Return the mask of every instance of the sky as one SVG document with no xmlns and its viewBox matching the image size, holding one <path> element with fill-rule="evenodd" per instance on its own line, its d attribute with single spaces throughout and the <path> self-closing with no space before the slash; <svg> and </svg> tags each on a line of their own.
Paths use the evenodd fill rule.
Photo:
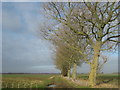
<svg viewBox="0 0 120 90">
<path fill-rule="evenodd" d="M 46 18 L 42 15 L 42 11 L 41 4 L 43 3 L 33 2 L 3 2 L 2 5 L 2 72 L 5 73 L 49 73 L 60 73 L 60 70 L 56 69 L 55 65 L 54 64 L 54 59 L 53 61 L 54 54 L 52 49 L 52 45 L 50 42 L 43 39 L 42 39 L 38 33 L 39 30 L 41 25 L 46 21 Z M 109 58 L 108 61 L 103 68 L 103 72 L 108 73 L 118 72 L 118 57 L 117 53 L 111 53 L 113 54 L 108 54 Z M 85 73 L 89 72 L 89 66 L 85 64 L 83 64 L 82 67 L 78 67 L 78 73 Z M 48 20 L 46 23 L 49 22 Z"/>
</svg>

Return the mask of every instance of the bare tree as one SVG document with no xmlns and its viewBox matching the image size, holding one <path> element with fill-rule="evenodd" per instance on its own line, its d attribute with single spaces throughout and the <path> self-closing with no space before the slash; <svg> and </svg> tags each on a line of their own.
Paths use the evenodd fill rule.
<svg viewBox="0 0 120 90">
<path fill-rule="evenodd" d="M 118 10 L 120 6 L 117 2 L 115 3 L 116 2 L 109 3 L 111 2 L 101 3 L 98 2 L 92 3 L 53 3 L 54 2 L 46 4 L 44 6 L 45 11 L 49 14 L 48 15 L 58 23 L 62 24 L 69 28 L 69 30 L 75 34 L 77 36 L 82 37 L 87 45 L 87 47 L 86 48 L 91 51 L 91 55 L 92 59 L 90 60 L 88 59 L 86 53 L 88 52 L 82 52 L 82 50 L 73 46 L 70 47 L 73 48 L 79 51 L 79 52 L 87 63 L 90 64 L 90 68 L 89 81 L 90 86 L 94 87 L 96 84 L 96 77 L 98 66 L 98 62 L 100 54 L 102 51 L 113 49 L 115 45 L 119 43 L 120 42 L 116 39 L 120 36 L 118 33 L 118 25 L 120 24 L 117 18 L 118 18 L 119 12 Z M 54 32 L 55 30 L 51 31 Z M 80 41 L 79 43 L 81 43 Z M 70 44 L 69 42 L 68 44 Z"/>
<path fill-rule="evenodd" d="M 61 59 L 62 57 L 62 62 L 66 62 L 67 64 L 65 65 L 68 65 L 68 77 L 70 77 L 70 70 L 73 66 L 73 70 L 72 77 L 74 79 L 76 79 L 76 75 L 77 71 L 76 73 L 77 65 L 78 65 L 80 66 L 82 62 L 83 64 L 82 58 L 77 50 L 76 50 L 70 47 L 73 46 L 79 46 L 76 44 L 80 44 L 78 42 L 78 37 L 77 39 L 76 35 L 72 34 L 69 30 L 66 30 L 69 28 L 61 27 L 59 31 L 55 32 L 54 38 L 52 38 L 52 40 L 54 44 L 56 47 L 56 57 L 58 58 L 57 60 L 55 59 L 58 63 L 59 64 L 60 64 L 58 59 Z"/>
</svg>

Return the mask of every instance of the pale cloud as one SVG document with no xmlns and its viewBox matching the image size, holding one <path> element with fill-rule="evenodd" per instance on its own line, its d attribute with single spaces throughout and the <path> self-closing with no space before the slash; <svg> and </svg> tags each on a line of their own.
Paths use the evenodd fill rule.
<svg viewBox="0 0 120 90">
<path fill-rule="evenodd" d="M 10 30 L 15 30 L 16 32 L 19 31 L 24 31 L 22 30 L 24 26 L 25 28 L 26 26 L 26 30 L 23 30 L 30 33 L 34 33 L 35 34 L 39 29 L 40 24 L 43 23 L 43 19 L 42 21 L 43 18 L 41 14 L 40 16 L 40 8 L 39 10 L 40 6 L 40 3 L 38 3 L 39 5 L 32 3 L 3 3 L 3 13 L 2 11 L 3 15 L 3 28 Z M 10 7 L 11 5 L 14 10 L 8 9 L 5 8 L 12 8 Z"/>
<path fill-rule="evenodd" d="M 49 47 L 50 45 L 50 43 L 39 39 L 35 37 L 28 37 L 27 38 L 28 34 L 22 34 L 21 32 L 21 35 L 17 34 L 17 38 L 12 32 L 11 34 L 7 32 L 3 32 L 3 72 L 29 72 L 27 71 L 32 72 L 33 71 L 34 73 L 34 70 L 29 71 L 31 70 L 28 69 L 31 68 L 33 66 L 40 66 L 53 65 L 53 60 L 51 59 L 52 57 L 52 52 Z M 43 72 L 44 70 L 42 67 L 40 70 L 39 68 L 39 72 Z M 47 67 L 46 68 L 47 70 Z"/>
<path fill-rule="evenodd" d="M 42 22 L 43 24 L 43 20 L 44 18 L 40 13 L 40 3 L 36 3 L 36 5 L 33 3 L 16 3 L 18 4 L 14 4 L 14 7 L 21 12 L 22 13 L 20 13 L 23 18 L 24 21 L 26 25 L 28 31 L 35 34 L 37 30 L 38 32 L 39 28 L 39 27 Z"/>
<path fill-rule="evenodd" d="M 3 47 L 2 46 L 3 52 L 2 51 L 3 56 L 3 72 L 34 72 L 33 68 L 32 71 L 30 68 L 33 66 L 49 65 L 53 65 L 52 54 L 53 53 L 51 49 L 50 48 L 51 44 L 49 42 L 42 40 L 34 35 L 33 32 L 36 32 L 38 26 L 38 22 L 39 22 L 43 23 L 40 21 L 41 17 L 39 13 L 39 6 L 36 7 L 36 4 L 32 3 L 3 3 L 4 8 L 3 9 L 3 27 L 4 25 L 3 32 L 3 43 L 2 41 Z M 39 69 L 39 72 L 42 72 L 48 69 L 46 66 L 46 69 L 44 68 Z M 19 32 L 19 30 L 21 30 L 24 32 Z M 9 9 L 9 7 L 12 7 L 12 9 Z"/>
<path fill-rule="evenodd" d="M 2 12 L 2 16 L 3 20 L 2 18 L 3 29 L 12 30 L 16 31 L 17 30 L 21 27 L 21 22 L 20 17 L 14 14 L 14 13 L 7 10 L 3 10 Z"/>
</svg>

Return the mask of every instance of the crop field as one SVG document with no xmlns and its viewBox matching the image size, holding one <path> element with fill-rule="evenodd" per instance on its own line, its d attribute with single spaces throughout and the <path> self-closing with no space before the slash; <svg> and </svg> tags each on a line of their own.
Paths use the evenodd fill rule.
<svg viewBox="0 0 120 90">
<path fill-rule="evenodd" d="M 51 81 L 52 79 L 49 78 L 52 76 L 54 75 L 46 75 L 48 74 L 44 75 L 40 75 L 28 74 L 5 74 L 7 75 L 3 75 L 2 78 L 2 88 L 43 88 L 47 86 Z"/>
<path fill-rule="evenodd" d="M 54 87 L 55 88 L 89 88 L 86 86 L 81 86 L 74 83 L 61 77 L 60 75 L 54 74 L 4 74 L 2 77 L 2 88 L 51 88 L 52 84 Z M 98 86 L 100 84 L 106 83 L 107 84 L 114 85 L 116 88 L 118 85 L 118 75 L 114 74 L 116 75 L 105 74 L 107 75 L 99 75 L 97 78 L 98 81 L 97 82 Z M 77 77 L 78 81 L 80 79 L 86 80 L 87 82 L 88 78 L 88 75 L 85 75 L 79 74 Z"/>
<path fill-rule="evenodd" d="M 69 81 L 64 80 L 59 76 L 61 75 L 45 74 L 44 75 L 42 74 L 38 75 L 40 74 L 34 75 L 36 74 L 6 74 L 2 76 L 2 88 L 49 88 L 49 85 L 54 85 L 55 83 L 55 87 L 58 88 L 74 88 L 76 87 L 72 84 L 74 83 L 67 82 Z"/>
</svg>

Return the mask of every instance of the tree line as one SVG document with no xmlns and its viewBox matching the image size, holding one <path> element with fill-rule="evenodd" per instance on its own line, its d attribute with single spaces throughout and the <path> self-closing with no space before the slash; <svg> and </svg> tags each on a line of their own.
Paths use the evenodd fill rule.
<svg viewBox="0 0 120 90">
<path fill-rule="evenodd" d="M 49 24 L 50 25 L 46 24 L 44 26 L 40 28 L 40 32 L 43 37 L 48 40 L 52 42 L 55 47 L 55 55 L 54 59 L 56 67 L 61 70 L 61 74 L 64 76 L 68 76 L 70 79 L 70 73 L 72 69 L 72 78 L 76 80 L 76 70 L 77 66 L 81 66 L 82 63 L 86 63 L 90 65 L 89 80 L 89 85 L 93 88 L 96 84 L 96 78 L 98 73 L 102 67 L 107 61 L 107 57 L 101 53 L 105 51 L 111 51 L 116 48 L 116 47 L 120 42 L 118 39 L 119 36 L 120 38 L 120 34 L 118 32 L 118 27 L 120 24 L 119 19 L 120 11 L 119 13 L 120 4 L 117 2 L 76 2 L 78 3 L 72 2 L 50 2 L 48 3 L 44 3 L 43 6 L 45 16 L 47 16 Z M 50 23 L 51 19 L 54 24 Z"/>
</svg>

